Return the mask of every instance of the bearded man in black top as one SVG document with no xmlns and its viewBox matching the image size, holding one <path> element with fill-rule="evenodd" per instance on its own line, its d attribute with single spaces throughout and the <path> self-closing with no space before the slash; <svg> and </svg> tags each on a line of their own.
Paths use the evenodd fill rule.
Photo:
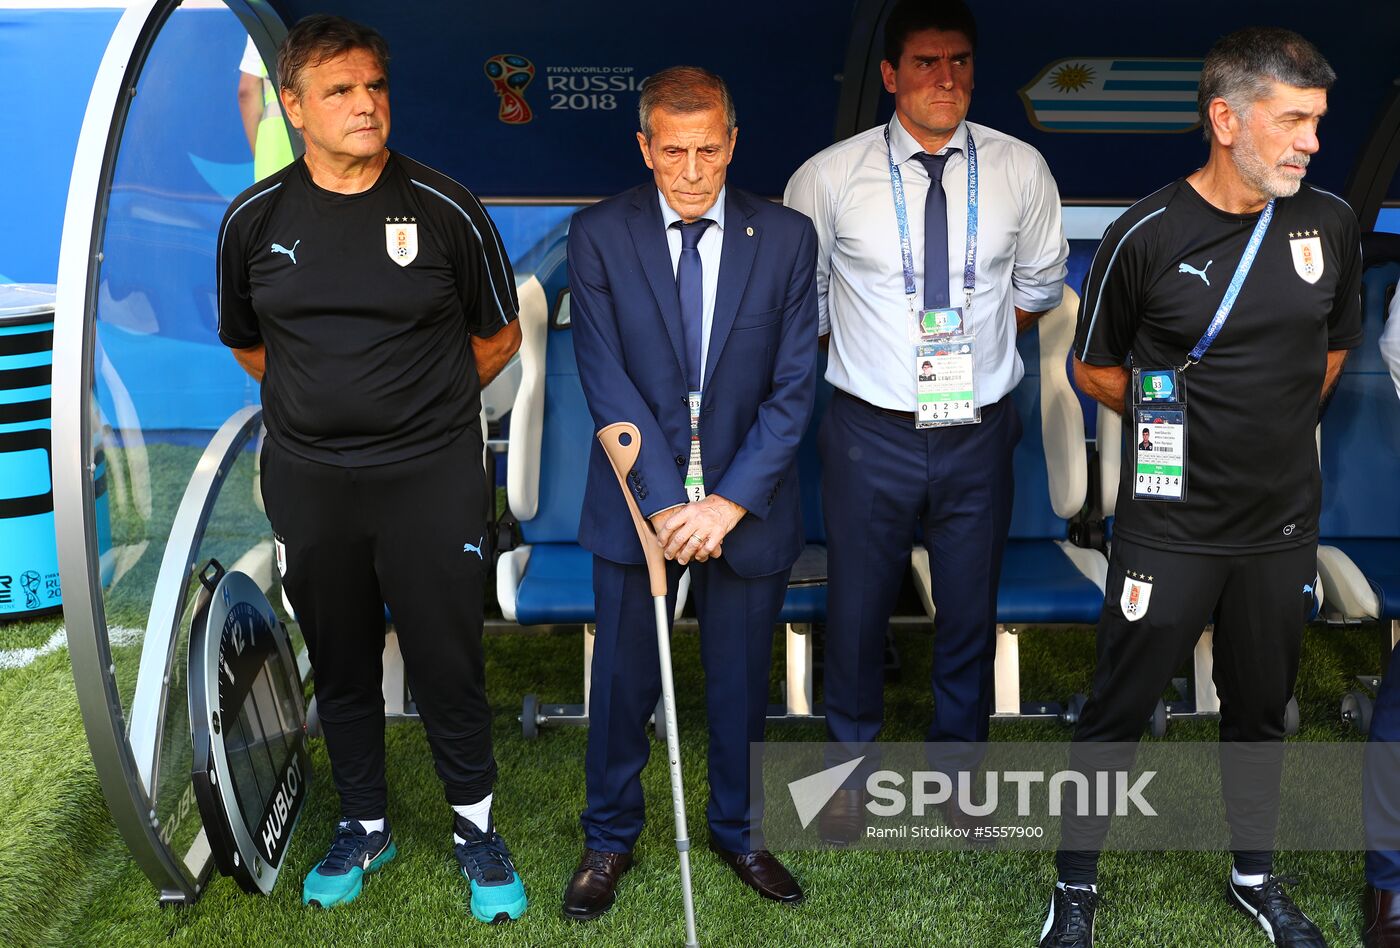
<svg viewBox="0 0 1400 948">
<path fill-rule="evenodd" d="M 358 897 L 364 876 L 386 864 L 397 852 L 387 820 L 381 659 L 386 605 L 393 615 L 409 679 L 454 819 L 454 853 L 470 885 L 472 915 L 486 923 L 518 917 L 526 908 L 526 891 L 489 814 L 495 777 L 482 656 L 486 484 L 482 460 L 480 393 L 519 347 L 518 305 L 511 268 L 494 225 L 471 193 L 445 176 L 386 148 L 390 124 L 386 44 L 378 32 L 340 18 L 313 15 L 295 25 L 279 50 L 277 69 L 283 108 L 305 143 L 304 157 L 234 198 L 218 238 L 219 337 L 261 383 L 267 439 L 262 460 L 262 489 L 285 587 L 308 644 L 322 726 L 342 809 L 331 847 L 303 882 L 303 902 L 327 908 Z"/>
<path fill-rule="evenodd" d="M 1361 343 L 1359 227 L 1352 210 L 1337 197 L 1303 183 L 1335 72 L 1309 41 L 1284 29 L 1252 28 L 1223 37 L 1204 60 L 1198 103 L 1210 154 L 1206 166 L 1137 203 L 1109 228 L 1097 253 L 1082 298 L 1076 344 L 1075 379 L 1083 390 L 1129 420 L 1126 433 L 1150 427 L 1152 452 L 1124 437 L 1131 464 L 1121 482 L 1104 608 L 1099 623 L 1094 691 L 1073 734 L 1072 769 L 1097 772 L 1095 742 L 1136 742 L 1158 699 L 1214 615 L 1214 678 L 1221 702 L 1222 784 L 1235 862 L 1224 892 L 1229 903 L 1257 921 L 1276 945 L 1324 946 L 1323 937 L 1271 872 L 1273 847 L 1285 709 L 1292 694 L 1315 569 L 1321 485 L 1314 435 L 1320 401 L 1335 383 L 1348 349 Z M 1108 817 L 1066 817 L 1042 948 L 1092 945 L 1098 857 Z"/>
</svg>

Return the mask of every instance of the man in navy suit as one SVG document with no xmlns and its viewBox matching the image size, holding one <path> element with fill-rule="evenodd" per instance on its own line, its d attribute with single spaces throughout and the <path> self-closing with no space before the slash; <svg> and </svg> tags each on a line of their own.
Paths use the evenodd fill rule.
<svg viewBox="0 0 1400 948">
<path fill-rule="evenodd" d="M 709 729 L 710 846 L 750 888 L 783 904 L 802 900 L 802 889 L 777 859 L 761 846 L 761 800 L 750 797 L 750 742 L 763 741 L 773 636 L 790 569 L 803 545 L 795 455 L 812 410 L 817 352 L 814 229 L 805 216 L 724 185 L 737 136 L 733 103 L 723 80 L 701 68 L 675 67 L 650 76 L 641 97 L 639 146 L 654 180 L 576 214 L 567 244 L 572 320 L 579 377 L 596 425 L 632 421 L 641 431 L 641 453 L 626 483 L 658 535 L 667 559 L 672 612 L 680 576 L 688 564 L 700 627 Z M 610 907 L 645 820 L 640 775 L 649 755 L 647 721 L 661 694 L 654 617 L 642 552 L 615 476 L 596 439 L 590 459 L 579 541 L 594 554 L 596 636 L 592 670 L 583 857 L 564 895 L 564 915 L 575 920 L 595 919 Z"/>
</svg>

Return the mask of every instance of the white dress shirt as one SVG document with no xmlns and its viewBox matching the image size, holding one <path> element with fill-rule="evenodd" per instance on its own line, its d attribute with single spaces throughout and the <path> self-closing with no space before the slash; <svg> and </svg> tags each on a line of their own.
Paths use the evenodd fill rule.
<svg viewBox="0 0 1400 948">
<path fill-rule="evenodd" d="M 722 187 L 714 205 L 700 217 L 714 221 L 703 233 L 697 245 L 702 267 L 702 325 L 700 377 L 702 390 L 704 383 L 704 369 L 707 359 L 717 291 L 724 227 L 725 188 Z M 658 188 L 658 195 L 672 263 L 673 278 L 677 272 L 682 246 L 681 230 L 671 225 L 683 219 L 667 202 Z"/>
<path fill-rule="evenodd" d="M 881 407 L 912 412 L 917 398 L 909 300 L 905 292 L 898 226 L 892 197 L 889 153 L 899 165 L 905 192 L 916 288 L 915 308 L 922 310 L 924 291 L 923 257 L 924 211 L 930 177 L 916 156 L 924 151 L 896 117 L 890 119 L 890 151 L 881 125 L 831 146 L 807 161 L 788 182 L 783 201 L 813 219 L 818 238 L 817 285 L 821 334 L 831 333 L 826 379 L 839 389 Z M 978 159 L 978 235 L 975 288 L 966 325 L 975 338 L 975 392 L 978 406 L 993 404 L 1013 389 L 1025 373 L 1016 349 L 1015 307 L 1034 312 L 1052 309 L 1061 299 L 1069 246 L 1063 237 L 1058 189 L 1040 153 L 1025 143 L 985 126 L 962 122 L 940 154 L 951 152 L 941 177 L 947 200 L 949 305 L 962 307 L 967 217 L 967 135 L 973 133 Z"/>
<path fill-rule="evenodd" d="M 1398 397 L 1400 397 L 1400 292 L 1392 301 L 1379 342 L 1379 346 L 1382 357 L 1388 367 Z"/>
</svg>

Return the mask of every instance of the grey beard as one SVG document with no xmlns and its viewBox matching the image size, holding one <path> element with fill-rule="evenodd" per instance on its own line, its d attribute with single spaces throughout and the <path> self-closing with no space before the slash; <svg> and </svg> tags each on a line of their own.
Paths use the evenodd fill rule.
<svg viewBox="0 0 1400 948">
<path fill-rule="evenodd" d="M 1235 165 L 1242 178 L 1250 187 L 1263 194 L 1278 198 L 1294 196 L 1300 188 L 1302 180 L 1286 176 L 1265 164 L 1251 148 L 1248 152 L 1232 153 Z"/>
</svg>

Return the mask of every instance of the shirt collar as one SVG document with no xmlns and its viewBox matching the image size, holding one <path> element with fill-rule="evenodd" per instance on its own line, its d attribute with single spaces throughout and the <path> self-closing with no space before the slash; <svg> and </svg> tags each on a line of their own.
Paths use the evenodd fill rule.
<svg viewBox="0 0 1400 948">
<path fill-rule="evenodd" d="M 889 122 L 890 150 L 897 163 L 903 165 L 909 161 L 916 155 L 924 153 L 924 149 L 905 128 L 896 115 L 892 115 Z M 942 154 L 951 149 L 957 149 L 964 155 L 966 154 L 968 133 L 967 124 L 965 120 L 957 126 L 948 142 L 938 153 Z"/>
<path fill-rule="evenodd" d="M 722 232 L 724 228 L 724 216 L 727 185 L 722 188 L 714 205 L 702 216 L 713 221 L 718 230 Z M 664 227 L 669 228 L 675 223 L 683 219 L 667 202 L 663 193 L 658 189 L 658 198 Z"/>
</svg>

